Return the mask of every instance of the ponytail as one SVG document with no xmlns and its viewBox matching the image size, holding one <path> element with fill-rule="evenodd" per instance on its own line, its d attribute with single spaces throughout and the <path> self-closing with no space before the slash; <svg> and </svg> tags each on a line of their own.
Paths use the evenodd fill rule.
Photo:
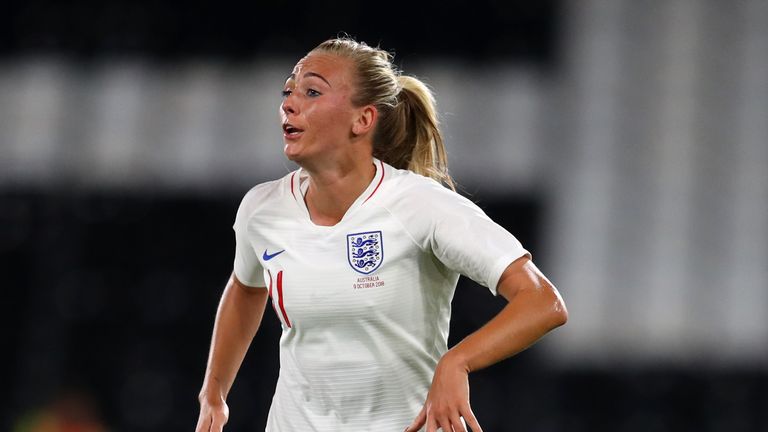
<svg viewBox="0 0 768 432">
<path fill-rule="evenodd" d="M 374 139 L 374 156 L 397 168 L 407 169 L 419 174 L 432 178 L 454 190 L 455 186 L 448 172 L 447 165 L 447 156 L 435 106 L 434 96 L 428 87 L 418 79 L 410 76 L 401 75 L 397 77 L 399 89 L 396 105 L 382 114 Z"/>
<path fill-rule="evenodd" d="M 379 118 L 373 138 L 373 156 L 399 169 L 406 169 L 431 178 L 455 191 L 455 185 L 448 172 L 447 163 L 447 155 L 439 125 L 434 97 L 429 88 L 417 78 L 401 75 L 399 70 L 392 64 L 392 54 L 378 48 L 374 48 L 350 38 L 336 38 L 324 42 L 311 51 L 332 54 L 351 59 L 356 67 L 357 79 L 357 90 L 352 102 L 359 106 L 374 104 L 379 112 Z"/>
</svg>

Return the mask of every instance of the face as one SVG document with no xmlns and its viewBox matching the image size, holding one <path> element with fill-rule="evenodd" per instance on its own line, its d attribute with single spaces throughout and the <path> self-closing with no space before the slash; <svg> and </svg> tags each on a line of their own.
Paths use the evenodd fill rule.
<svg viewBox="0 0 768 432">
<path fill-rule="evenodd" d="M 344 151 L 345 145 L 350 141 L 353 124 L 357 111 L 350 100 L 353 94 L 353 77 L 351 60 L 328 54 L 312 53 L 300 60 L 296 65 L 285 83 L 283 91 L 283 100 L 280 108 L 281 122 L 283 127 L 284 151 L 288 159 L 299 163 L 312 161 L 324 157 L 333 157 L 334 152 Z"/>
</svg>

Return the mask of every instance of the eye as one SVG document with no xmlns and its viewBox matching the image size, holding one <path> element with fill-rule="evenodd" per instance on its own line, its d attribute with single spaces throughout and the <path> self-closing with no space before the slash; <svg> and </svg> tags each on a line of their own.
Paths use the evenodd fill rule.
<svg viewBox="0 0 768 432">
<path fill-rule="evenodd" d="M 308 97 L 309 96 L 312 97 L 316 97 L 321 95 L 321 93 L 313 89 L 308 89 L 306 93 Z"/>
<path fill-rule="evenodd" d="M 283 90 L 281 92 L 282 97 L 285 98 L 291 95 L 292 93 L 292 91 L 287 89 Z"/>
</svg>

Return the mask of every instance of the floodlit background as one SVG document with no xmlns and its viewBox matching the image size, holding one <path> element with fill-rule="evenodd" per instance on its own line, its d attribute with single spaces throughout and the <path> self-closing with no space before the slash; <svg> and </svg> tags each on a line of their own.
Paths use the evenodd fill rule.
<svg viewBox="0 0 768 432">
<path fill-rule="evenodd" d="M 342 31 L 395 52 L 397 65 L 428 82 L 436 92 L 453 173 L 467 195 L 521 239 L 561 291 L 570 310 L 570 322 L 528 352 L 471 376 L 473 407 L 488 431 L 758 431 L 768 429 L 768 22 L 768 1 L 599 0 L 387 4 L 275 2 L 245 6 L 201 3 L 59 2 L 33 0 L 4 5 L 0 40 L 0 269 L 2 273 L 3 391 L 0 397 L 0 429 L 16 432 L 73 431 L 193 431 L 216 303 L 231 269 L 233 246 L 231 226 L 240 197 L 255 183 L 280 177 L 295 168 L 284 159 L 277 112 L 283 80 L 304 52 Z M 277 372 L 278 321 L 268 312 L 230 397 L 230 431 L 263 430 Z M 477 285 L 462 279 L 454 301 L 452 343 L 481 325 L 503 305 Z"/>
</svg>

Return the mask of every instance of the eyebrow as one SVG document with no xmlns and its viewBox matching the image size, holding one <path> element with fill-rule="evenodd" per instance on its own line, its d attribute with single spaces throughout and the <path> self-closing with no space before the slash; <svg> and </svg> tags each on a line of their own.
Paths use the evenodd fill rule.
<svg viewBox="0 0 768 432">
<path fill-rule="evenodd" d="M 326 79 L 321 75 L 317 73 L 311 71 L 304 74 L 304 77 L 309 77 L 311 76 L 316 77 L 320 79 L 326 83 L 329 87 L 332 87 L 328 80 Z M 286 81 L 291 80 L 291 79 L 295 80 L 296 76 L 296 74 L 292 73 L 286 78 Z"/>
</svg>

